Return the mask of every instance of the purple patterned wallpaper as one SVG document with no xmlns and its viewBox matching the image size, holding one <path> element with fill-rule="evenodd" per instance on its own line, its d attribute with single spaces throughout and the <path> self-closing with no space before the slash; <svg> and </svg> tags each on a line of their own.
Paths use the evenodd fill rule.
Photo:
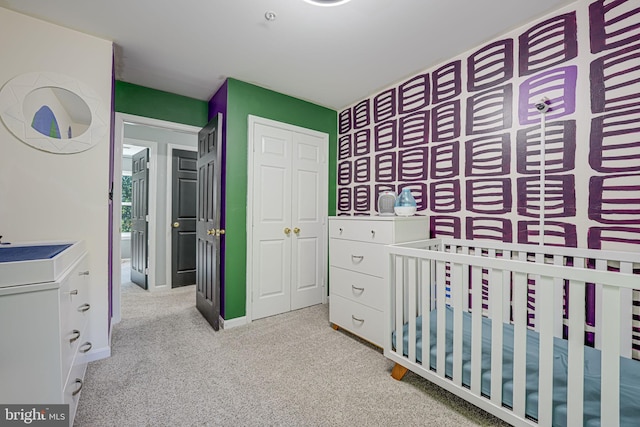
<svg viewBox="0 0 640 427">
<path fill-rule="evenodd" d="M 636 1 L 613 0 L 577 3 L 452 60 L 388 88 L 339 112 L 338 183 L 337 215 L 375 215 L 377 195 L 384 190 L 400 191 L 408 186 L 417 200 L 419 212 L 430 216 L 432 235 L 538 244 L 540 240 L 540 209 L 544 204 L 544 244 L 640 252 L 640 50 L 640 12 Z M 551 107 L 546 116 L 545 147 L 545 198 L 540 201 L 541 141 L 541 115 L 534 107 L 544 96 Z"/>
</svg>

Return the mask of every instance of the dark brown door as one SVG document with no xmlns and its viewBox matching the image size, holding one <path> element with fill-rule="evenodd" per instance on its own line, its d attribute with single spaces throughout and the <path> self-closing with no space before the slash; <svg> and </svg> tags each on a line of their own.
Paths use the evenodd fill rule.
<svg viewBox="0 0 640 427">
<path fill-rule="evenodd" d="M 196 227 L 197 251 L 196 307 L 216 331 L 219 329 L 220 304 L 220 280 L 219 276 L 221 240 L 224 236 L 224 231 L 220 227 L 221 187 L 222 114 L 218 113 L 199 133 L 197 169 L 198 173 L 197 218 Z"/>
<path fill-rule="evenodd" d="M 172 268 L 171 287 L 173 288 L 196 284 L 196 206 L 197 184 L 197 152 L 174 149 L 172 153 L 172 221 L 171 258 Z"/>
<path fill-rule="evenodd" d="M 148 149 L 145 149 L 133 155 L 132 160 L 132 196 L 131 219 L 131 281 L 144 289 L 148 288 L 148 277 L 147 273 L 148 261 L 148 245 L 147 241 L 148 229 L 148 162 L 149 158 Z"/>
</svg>

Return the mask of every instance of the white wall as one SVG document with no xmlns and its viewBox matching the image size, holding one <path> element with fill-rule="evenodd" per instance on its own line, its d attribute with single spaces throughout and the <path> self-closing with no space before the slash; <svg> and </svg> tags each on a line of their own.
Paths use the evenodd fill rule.
<svg viewBox="0 0 640 427">
<path fill-rule="evenodd" d="M 4 241 L 85 240 L 90 254 L 91 284 L 91 317 L 90 324 L 93 347 L 90 357 L 108 356 L 108 271 L 107 267 L 108 245 L 108 202 L 109 138 L 108 134 L 94 147 L 84 152 L 68 155 L 57 155 L 37 150 L 18 140 L 4 125 L 0 123 L 0 232 Z M 110 111 L 112 79 L 112 43 L 98 38 L 64 28 L 1 8 L 0 10 L 0 85 L 23 73 L 44 71 L 65 74 L 77 79 L 92 88 L 100 97 L 106 110 Z"/>
</svg>

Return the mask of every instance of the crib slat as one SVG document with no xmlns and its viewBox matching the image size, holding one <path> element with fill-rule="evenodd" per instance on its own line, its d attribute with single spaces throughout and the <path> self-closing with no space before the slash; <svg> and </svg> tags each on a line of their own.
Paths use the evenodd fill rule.
<svg viewBox="0 0 640 427">
<path fill-rule="evenodd" d="M 568 360 L 572 361 L 568 365 L 567 398 L 568 427 L 583 427 L 584 371 L 584 337 L 585 315 L 585 303 L 586 287 L 584 282 L 571 281 L 569 287 L 569 321 L 568 342 Z"/>
<path fill-rule="evenodd" d="M 436 346 L 437 357 L 436 362 L 436 369 L 438 376 L 445 378 L 445 358 L 446 344 L 445 340 L 446 326 L 446 279 L 445 262 L 439 261 L 436 263 L 437 287 L 437 323 Z"/>
<path fill-rule="evenodd" d="M 553 303 L 554 301 L 553 309 L 555 314 L 554 321 L 554 336 L 561 338 L 563 337 L 563 316 L 562 316 L 564 305 L 564 280 L 559 277 L 554 277 L 554 296 Z M 554 261 L 554 265 L 561 266 L 565 266 L 565 258 L 561 255 L 554 255 L 553 259 Z"/>
<path fill-rule="evenodd" d="M 532 322 L 535 331 L 539 332 L 539 321 L 538 321 L 540 314 L 538 308 L 538 297 L 537 292 L 540 279 L 541 275 L 534 275 L 534 283 L 530 287 L 529 291 L 534 291 L 531 295 L 533 297 L 533 301 L 527 304 L 531 303 L 533 308 L 528 310 L 533 314 Z M 535 254 L 535 263 L 539 265 L 545 265 L 545 258 L 543 252 L 539 252 Z M 530 297 L 528 294 L 528 299 Z"/>
<path fill-rule="evenodd" d="M 474 394 L 481 395 L 482 359 L 482 313 L 483 309 L 482 304 L 482 267 L 473 266 L 471 275 L 472 285 L 472 334 L 471 357 L 471 389 Z"/>
<path fill-rule="evenodd" d="M 463 332 L 463 289 L 468 287 L 462 282 L 463 278 L 463 270 L 469 267 L 458 263 L 452 264 L 451 268 L 452 272 L 451 295 L 452 295 L 453 317 L 453 381 L 457 386 L 462 386 L 462 354 Z"/>
<path fill-rule="evenodd" d="M 416 319 L 417 315 L 416 310 L 417 305 L 416 294 L 417 290 L 416 286 L 417 274 L 417 265 L 416 258 L 411 257 L 407 259 L 407 295 L 408 305 L 406 314 L 406 318 L 408 323 L 408 341 L 409 345 L 408 354 L 409 359 L 412 363 L 416 363 Z"/>
<path fill-rule="evenodd" d="M 602 316 L 603 312 L 602 301 L 603 303 L 602 296 L 603 286 L 595 283 L 595 331 L 594 344 L 597 349 L 602 349 Z M 602 259 L 596 259 L 595 265 L 595 269 L 601 271 L 607 271 L 607 264 L 606 260 Z"/>
<path fill-rule="evenodd" d="M 538 406 L 538 424 L 544 426 L 552 424 L 553 406 L 553 372 L 554 350 L 553 342 L 554 338 L 554 319 L 555 315 L 554 292 L 554 282 L 553 278 L 547 276 L 543 276 L 537 281 L 536 288 L 536 311 L 538 315 L 536 319 L 536 324 L 539 324 L 539 371 Z"/>
<path fill-rule="evenodd" d="M 403 295 L 404 285 L 404 257 L 399 255 L 395 255 L 395 325 L 394 329 L 396 332 L 396 352 L 402 357 L 404 353 L 403 314 L 403 303 L 404 299 Z"/>
<path fill-rule="evenodd" d="M 510 322 L 511 304 L 511 285 L 510 287 L 511 276 L 509 271 L 505 269 L 503 272 L 503 298 L 502 296 L 503 309 L 502 313 L 506 316 L 505 322 Z M 502 252 L 503 257 L 502 258 L 506 260 L 512 260 L 512 252 L 506 250 Z"/>
<path fill-rule="evenodd" d="M 432 262 L 427 260 L 422 260 L 421 283 L 422 294 L 421 303 L 422 325 L 422 351 L 421 358 L 423 366 L 426 370 L 430 369 L 430 352 L 431 344 L 430 323 L 431 301 L 432 297 L 431 293 L 432 285 L 435 281 L 432 282 L 432 270 L 431 268 Z"/>
<path fill-rule="evenodd" d="M 513 272 L 513 311 L 514 333 L 513 372 L 513 410 L 516 415 L 523 418 L 525 414 L 526 390 L 526 361 L 527 329 L 527 273 Z M 526 260 L 526 254 L 519 254 L 524 255 Z"/>
<path fill-rule="evenodd" d="M 602 286 L 602 326 L 601 330 L 606 330 L 607 334 L 602 334 L 601 383 L 601 396 L 607 396 L 601 400 L 601 417 L 602 425 L 613 426 L 619 426 L 619 408 L 620 398 L 619 394 L 620 380 L 620 358 L 619 354 L 620 344 L 620 316 L 618 312 L 620 305 L 620 294 L 618 289 L 611 286 Z"/>
<path fill-rule="evenodd" d="M 464 297 L 462 300 L 462 308 L 465 312 L 469 312 L 469 302 L 468 295 L 470 295 L 469 291 L 470 285 L 469 277 L 469 273 L 468 269 L 462 269 L 462 278 L 461 282 L 460 282 L 462 286 L 461 291 Z M 460 249 L 460 253 L 467 255 L 470 253 L 468 246 L 462 246 Z"/>
<path fill-rule="evenodd" d="M 489 304 L 492 319 L 491 344 L 491 399 L 494 404 L 498 406 L 502 406 L 502 388 L 503 380 L 502 376 L 503 358 L 503 305 L 502 301 L 503 295 L 503 278 L 509 272 L 492 269 L 489 272 L 489 281 L 490 285 L 489 290 Z"/>
<path fill-rule="evenodd" d="M 632 358 L 633 316 L 633 291 L 630 289 L 620 289 L 620 297 L 624 304 L 620 307 L 621 337 L 621 356 Z M 633 274 L 633 264 L 629 262 L 620 262 L 620 273 Z"/>
</svg>

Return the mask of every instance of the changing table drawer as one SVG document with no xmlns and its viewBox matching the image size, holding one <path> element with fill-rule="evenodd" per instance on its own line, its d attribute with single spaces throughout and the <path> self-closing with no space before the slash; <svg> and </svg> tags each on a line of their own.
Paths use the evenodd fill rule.
<svg viewBox="0 0 640 427">
<path fill-rule="evenodd" d="M 330 221 L 329 233 L 329 237 L 373 243 L 384 244 L 390 244 L 393 242 L 392 233 L 392 225 L 390 222 L 366 220 L 349 220 L 347 219 L 339 220 Z"/>
<path fill-rule="evenodd" d="M 384 250 L 382 246 L 354 241 L 347 241 L 333 242 L 337 239 L 331 239 L 331 248 L 329 256 L 330 261 L 330 265 L 339 267 L 371 275 L 381 277 L 384 275 L 387 263 Z"/>
<path fill-rule="evenodd" d="M 332 294 L 330 300 L 330 318 L 337 324 L 343 327 L 350 332 L 380 347 L 383 347 L 383 313 L 362 304 L 357 303 L 344 298 L 336 294 Z"/>
<path fill-rule="evenodd" d="M 387 289 L 385 282 L 382 278 L 369 275 L 333 266 L 330 266 L 330 276 L 332 279 L 332 290 L 334 294 L 339 295 L 345 298 L 368 306 L 381 311 L 384 309 L 384 290 Z"/>
</svg>

